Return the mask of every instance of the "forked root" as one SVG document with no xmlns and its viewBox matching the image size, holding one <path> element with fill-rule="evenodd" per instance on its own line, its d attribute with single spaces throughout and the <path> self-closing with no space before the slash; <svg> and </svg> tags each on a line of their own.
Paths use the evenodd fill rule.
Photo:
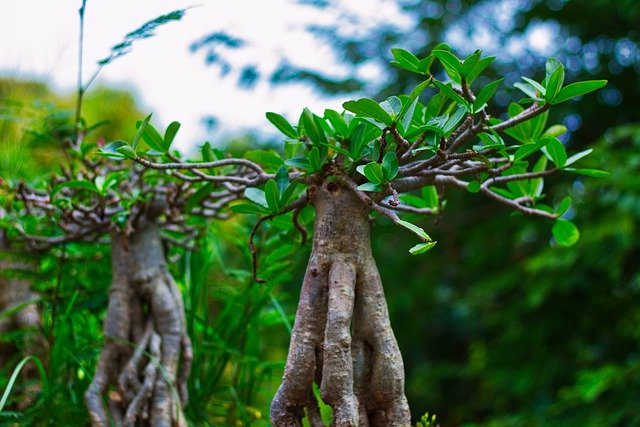
<svg viewBox="0 0 640 427">
<path fill-rule="evenodd" d="M 410 426 L 410 414 L 404 391 L 404 369 L 402 359 L 391 327 L 381 280 L 370 250 L 368 215 L 367 208 L 347 190 L 332 184 L 326 184 L 317 190 L 313 200 L 316 212 L 313 249 L 303 283 L 283 381 L 271 405 L 271 420 L 274 426 L 301 426 L 305 410 L 312 425 L 323 425 L 316 414 L 312 389 L 314 379 L 320 387 L 322 398 L 333 410 L 333 426 Z"/>
<path fill-rule="evenodd" d="M 140 222 L 135 234 L 128 238 L 116 233 L 112 237 L 113 284 L 110 293 L 108 313 L 105 322 L 105 343 L 92 383 L 84 395 L 93 426 L 121 425 L 186 426 L 182 410 L 187 399 L 186 382 L 192 358 L 191 342 L 187 334 L 182 299 L 174 281 L 167 269 L 158 229 L 151 222 Z M 105 396 L 108 402 L 109 414 L 104 405 Z"/>
</svg>

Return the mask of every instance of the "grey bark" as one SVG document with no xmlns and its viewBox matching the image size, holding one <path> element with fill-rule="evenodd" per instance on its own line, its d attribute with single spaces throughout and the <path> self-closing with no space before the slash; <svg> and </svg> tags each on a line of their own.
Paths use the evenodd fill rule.
<svg viewBox="0 0 640 427">
<path fill-rule="evenodd" d="M 271 409 L 271 420 L 274 426 L 300 426 L 306 410 L 312 425 L 322 425 L 317 416 L 312 389 L 314 380 L 320 387 L 322 399 L 333 408 L 333 424 L 337 426 L 410 426 L 410 414 L 404 391 L 404 369 L 402 359 L 390 323 L 388 311 L 379 273 L 371 252 L 368 208 L 352 192 L 333 183 L 325 182 L 312 193 L 311 199 L 316 209 L 313 246 L 303 283 L 282 384 L 272 402 Z"/>
<path fill-rule="evenodd" d="M 143 219 L 136 225 L 134 233 L 129 237 L 119 233 L 112 233 L 112 259 L 113 281 L 110 291 L 108 308 L 104 326 L 105 344 L 100 357 L 94 378 L 84 396 L 93 426 L 123 425 L 184 426 L 186 422 L 182 411 L 188 398 L 186 383 L 192 358 L 192 346 L 186 331 L 183 302 L 179 291 L 167 267 L 158 227 L 151 220 Z M 104 403 L 105 398 L 109 408 L 108 413 Z"/>
</svg>

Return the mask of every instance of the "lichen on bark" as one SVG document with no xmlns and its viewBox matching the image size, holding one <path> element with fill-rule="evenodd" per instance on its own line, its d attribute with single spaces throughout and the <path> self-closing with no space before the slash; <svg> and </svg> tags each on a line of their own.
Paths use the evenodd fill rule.
<svg viewBox="0 0 640 427">
<path fill-rule="evenodd" d="M 159 229 L 149 218 L 143 218 L 136 223 L 134 232 L 128 236 L 120 232 L 112 233 L 112 260 L 113 280 L 109 295 L 109 303 L 104 326 L 105 342 L 92 383 L 86 391 L 85 399 L 93 426 L 124 425 L 182 426 L 186 423 L 182 410 L 188 398 L 186 383 L 192 358 L 192 346 L 186 331 L 183 303 L 180 292 L 167 267 Z"/>
<path fill-rule="evenodd" d="M 410 414 L 404 391 L 404 371 L 403 362 L 392 330 L 380 276 L 371 252 L 369 222 L 369 208 L 348 189 L 331 182 L 325 182 L 310 192 L 310 198 L 316 210 L 313 245 L 303 283 L 283 380 L 271 405 L 271 421 L 276 426 L 300 426 L 305 413 L 313 426 L 322 426 L 312 386 L 314 382 L 320 387 L 322 400 L 333 408 L 333 424 L 337 426 L 410 426 Z"/>
</svg>

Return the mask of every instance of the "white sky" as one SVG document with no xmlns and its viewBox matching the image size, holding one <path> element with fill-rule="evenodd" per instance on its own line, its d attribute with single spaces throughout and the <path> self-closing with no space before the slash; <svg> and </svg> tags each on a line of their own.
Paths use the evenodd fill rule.
<svg viewBox="0 0 640 427">
<path fill-rule="evenodd" d="M 237 88 L 237 68 L 225 78 L 221 77 L 218 68 L 205 66 L 204 52 L 190 53 L 189 44 L 217 30 L 246 39 L 248 45 L 240 51 L 228 51 L 224 59 L 235 65 L 257 64 L 264 75 L 275 69 L 283 57 L 295 64 L 346 76 L 350 71 L 342 66 L 328 46 L 324 46 L 304 30 L 311 23 L 328 24 L 341 21 L 346 31 L 351 32 L 374 26 L 383 20 L 405 25 L 393 0 L 343 0 L 322 11 L 287 0 L 239 0 L 229 1 L 207 0 L 88 0 L 85 21 L 85 76 L 92 75 L 96 61 L 108 55 L 110 47 L 121 41 L 125 34 L 137 28 L 146 21 L 173 10 L 195 5 L 181 21 L 173 22 L 159 28 L 155 37 L 135 42 L 131 52 L 106 66 L 95 83 L 128 88 L 135 92 L 143 109 L 154 113 L 154 123 L 163 126 L 176 119 L 183 124 L 176 144 L 184 148 L 203 142 L 205 130 L 200 119 L 206 116 L 216 116 L 222 133 L 270 129 L 264 115 L 266 111 L 277 111 L 294 120 L 305 105 L 320 113 L 326 108 L 340 109 L 343 98 L 324 99 L 310 88 L 301 84 L 272 87 L 263 79 L 251 91 Z M 77 65 L 78 10 L 81 0 L 0 0 L 0 14 L 3 24 L 0 28 L 0 75 L 11 75 L 44 80 L 62 91 L 74 91 Z M 360 25 L 352 25 L 341 13 L 341 9 L 356 13 L 362 18 Z M 377 77 L 382 71 L 373 66 L 362 68 L 369 78 Z"/>
</svg>

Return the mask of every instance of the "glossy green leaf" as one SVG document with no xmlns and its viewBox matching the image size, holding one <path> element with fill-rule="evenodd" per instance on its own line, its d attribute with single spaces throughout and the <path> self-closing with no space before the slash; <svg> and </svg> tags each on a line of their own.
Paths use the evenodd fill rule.
<svg viewBox="0 0 640 427">
<path fill-rule="evenodd" d="M 568 167 L 563 169 L 563 170 L 581 175 L 587 176 L 595 178 L 603 178 L 608 176 L 611 174 L 607 171 L 600 170 L 594 169 L 588 169 L 568 168 Z"/>
<path fill-rule="evenodd" d="M 383 187 L 381 184 L 377 184 L 372 182 L 367 182 L 358 186 L 358 189 L 362 191 L 369 192 L 378 192 L 382 191 Z"/>
<path fill-rule="evenodd" d="M 557 208 L 556 210 L 556 214 L 560 217 L 566 213 L 569 209 L 571 205 L 572 199 L 568 196 L 566 196 L 560 203 Z"/>
<path fill-rule="evenodd" d="M 564 166 L 567 160 L 567 155 L 563 143 L 556 138 L 551 137 L 547 137 L 545 140 L 545 147 L 542 149 L 549 159 L 549 160 L 553 161 L 557 168 L 560 168 Z"/>
<path fill-rule="evenodd" d="M 556 96 L 559 92 L 562 87 L 564 80 L 564 76 L 565 74 L 563 65 L 559 61 L 554 58 L 550 58 L 547 63 L 547 71 L 553 68 L 553 72 L 547 77 L 546 87 L 545 100 L 550 103 L 554 103 Z M 552 65 L 548 64 L 552 63 Z"/>
<path fill-rule="evenodd" d="M 430 237 L 422 228 L 411 223 L 403 220 L 397 220 L 396 223 L 397 224 L 408 229 L 418 236 L 420 239 L 426 242 L 431 242 L 432 240 Z"/>
<path fill-rule="evenodd" d="M 569 157 L 565 163 L 565 166 L 568 166 L 587 156 L 593 152 L 592 148 L 585 150 L 575 154 Z"/>
<path fill-rule="evenodd" d="M 467 191 L 471 192 L 472 193 L 476 193 L 480 191 L 481 187 L 481 186 L 480 182 L 476 181 L 472 181 L 467 184 Z"/>
<path fill-rule="evenodd" d="M 396 61 L 392 61 L 391 64 L 415 73 L 421 73 L 421 69 L 420 60 L 416 56 L 409 52 L 403 49 L 397 48 L 391 49 L 392 54 Z"/>
<path fill-rule="evenodd" d="M 563 219 L 557 219 L 552 229 L 552 233 L 557 243 L 562 246 L 567 247 L 573 246 L 574 244 L 578 242 L 580 235 L 579 231 L 575 225 L 571 222 L 567 220 Z"/>
<path fill-rule="evenodd" d="M 275 179 L 279 193 L 283 194 L 289 185 L 289 176 L 287 168 L 283 164 L 277 171 Z"/>
<path fill-rule="evenodd" d="M 448 97 L 460 105 L 462 105 L 469 109 L 470 105 L 463 97 L 456 92 L 454 90 L 450 84 L 445 84 L 438 81 L 434 80 L 434 84 Z"/>
<path fill-rule="evenodd" d="M 244 203 L 240 203 L 230 207 L 230 210 L 235 213 L 244 214 L 257 214 L 259 215 L 264 214 L 269 212 L 262 207 L 255 204 Z"/>
<path fill-rule="evenodd" d="M 466 77 L 472 70 L 479 60 L 481 56 L 481 50 L 476 50 L 473 54 L 469 55 L 463 62 L 461 67 L 459 71 L 461 76 L 466 78 Z"/>
<path fill-rule="evenodd" d="M 144 135 L 148 124 L 153 114 L 149 114 L 144 120 L 136 124 L 137 128 L 137 132 L 132 141 L 131 146 L 134 151 L 137 149 L 140 138 Z M 150 147 L 159 151 L 162 151 L 162 139 L 156 130 L 154 134 L 158 134 L 159 143 L 151 142 L 155 145 L 149 145 Z M 145 137 L 145 142 L 149 143 Z"/>
<path fill-rule="evenodd" d="M 281 207 L 280 204 L 280 193 L 276 184 L 275 180 L 271 179 L 266 182 L 264 193 L 266 201 L 269 209 L 271 212 L 275 213 L 279 211 Z"/>
<path fill-rule="evenodd" d="M 349 128 L 344 118 L 341 114 L 334 110 L 330 109 L 326 109 L 324 113 L 324 117 L 329 121 L 338 135 L 346 139 L 349 135 Z"/>
<path fill-rule="evenodd" d="M 282 116 L 276 113 L 272 112 L 267 112 L 266 117 L 278 130 L 288 137 L 295 139 L 297 139 L 298 135 L 296 131 L 290 123 Z"/>
<path fill-rule="evenodd" d="M 437 50 L 433 49 L 432 53 L 435 57 L 439 59 L 441 63 L 451 78 L 455 81 L 459 82 L 460 72 L 462 65 L 460 61 L 454 54 L 449 51 L 445 50 Z"/>
<path fill-rule="evenodd" d="M 323 164 L 323 160 L 320 155 L 320 153 L 317 147 L 313 147 L 310 151 L 308 155 L 308 159 L 309 163 L 310 166 L 313 171 L 320 171 L 322 168 Z"/>
<path fill-rule="evenodd" d="M 165 132 L 163 150 L 165 152 L 169 150 L 181 125 L 178 121 L 174 121 L 170 123 Z"/>
<path fill-rule="evenodd" d="M 360 98 L 359 100 L 343 102 L 343 108 L 356 114 L 365 117 L 369 117 L 390 127 L 393 121 L 390 114 L 381 107 L 378 103 L 371 99 L 367 98 Z"/>
<path fill-rule="evenodd" d="M 268 206 L 264 191 L 258 188 L 252 187 L 245 189 L 244 196 L 249 200 L 265 208 L 268 208 Z"/>
<path fill-rule="evenodd" d="M 483 107 L 491 98 L 494 94 L 503 79 L 499 79 L 486 85 L 476 96 L 476 99 L 473 104 L 473 111 L 476 112 L 480 111 Z"/>
<path fill-rule="evenodd" d="M 429 185 L 431 186 L 426 186 L 422 188 L 421 192 L 422 198 L 426 201 L 426 206 L 432 209 L 437 209 L 439 206 L 439 200 L 438 191 L 435 186 Z"/>
<path fill-rule="evenodd" d="M 304 108 L 302 115 L 302 121 L 304 128 L 306 134 L 313 143 L 327 143 L 326 137 L 324 131 L 318 123 L 314 114 L 307 108 Z"/>
<path fill-rule="evenodd" d="M 412 247 L 409 251 L 412 255 L 416 255 L 424 253 L 428 251 L 435 246 L 437 242 L 435 241 L 431 241 L 429 242 L 421 243 L 416 245 Z"/>
<path fill-rule="evenodd" d="M 389 151 L 384 155 L 382 164 L 382 168 L 384 176 L 385 181 L 391 181 L 397 176 L 399 168 L 397 156 L 395 152 Z"/>
<path fill-rule="evenodd" d="M 603 87 L 607 84 L 607 80 L 593 80 L 587 81 L 573 83 L 568 85 L 560 90 L 554 99 L 554 104 L 560 103 L 575 97 L 583 95 L 599 89 Z"/>
<path fill-rule="evenodd" d="M 385 181 L 384 175 L 382 167 L 379 163 L 373 161 L 365 165 L 361 165 L 357 167 L 357 171 L 364 176 L 370 181 L 377 184 L 383 184 Z"/>
<path fill-rule="evenodd" d="M 296 168 L 303 169 L 307 170 L 311 168 L 308 158 L 298 157 L 294 158 L 288 159 L 285 161 L 285 165 Z"/>
<path fill-rule="evenodd" d="M 122 154 L 126 157 L 132 159 L 136 158 L 136 152 L 131 146 L 125 145 L 120 147 L 115 151 Z"/>
<path fill-rule="evenodd" d="M 471 71 L 467 74 L 466 79 L 468 84 L 471 84 L 491 63 L 495 60 L 495 56 L 488 56 L 490 57 L 481 58 L 474 66 Z"/>
</svg>

